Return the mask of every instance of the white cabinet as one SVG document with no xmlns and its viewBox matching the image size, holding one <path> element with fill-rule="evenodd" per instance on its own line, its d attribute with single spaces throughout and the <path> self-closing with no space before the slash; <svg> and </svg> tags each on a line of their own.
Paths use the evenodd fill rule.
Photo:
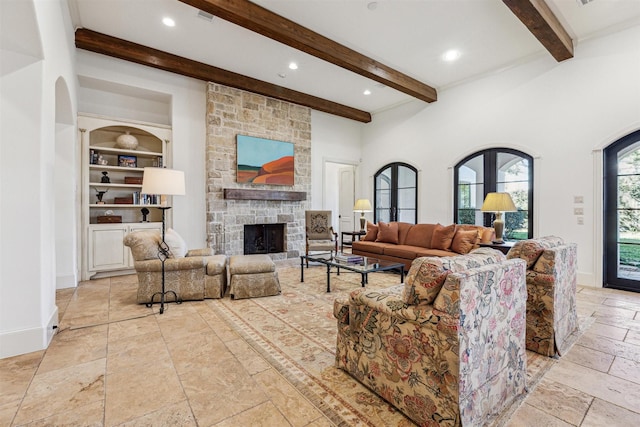
<svg viewBox="0 0 640 427">
<path fill-rule="evenodd" d="M 123 245 L 122 240 L 127 233 L 135 229 L 161 228 L 162 213 L 159 209 L 159 195 L 141 195 L 144 167 L 170 167 L 171 161 L 167 148 L 171 138 L 171 127 L 139 122 L 130 122 L 85 114 L 78 116 L 78 126 L 82 143 L 82 224 L 83 230 L 82 281 L 98 275 L 107 276 L 133 267 L 129 249 Z M 169 211 L 165 222 L 170 226 L 172 218 Z"/>
<path fill-rule="evenodd" d="M 90 225 L 88 229 L 88 272 L 93 273 L 129 269 L 133 269 L 133 259 L 131 256 L 130 249 L 123 244 L 124 236 L 131 232 L 143 230 L 155 229 L 161 231 L 162 223 L 141 223 L 139 224 L 100 224 Z"/>
</svg>

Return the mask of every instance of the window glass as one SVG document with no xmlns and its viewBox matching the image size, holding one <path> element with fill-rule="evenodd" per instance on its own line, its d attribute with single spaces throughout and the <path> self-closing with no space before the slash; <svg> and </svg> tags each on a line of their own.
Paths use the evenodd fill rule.
<svg viewBox="0 0 640 427">
<path fill-rule="evenodd" d="M 384 167 L 377 172 L 374 178 L 374 192 L 375 198 L 374 202 L 375 222 L 382 221 L 386 222 L 393 221 L 400 221 L 414 223 L 417 221 L 417 170 L 408 164 L 400 163 L 392 163 Z"/>
</svg>

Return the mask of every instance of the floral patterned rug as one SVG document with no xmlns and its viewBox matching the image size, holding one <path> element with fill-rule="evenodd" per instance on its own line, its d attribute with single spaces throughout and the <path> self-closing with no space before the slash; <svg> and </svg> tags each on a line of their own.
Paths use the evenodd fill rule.
<svg viewBox="0 0 640 427">
<path fill-rule="evenodd" d="M 238 334 L 329 419 L 335 426 L 393 426 L 397 427 L 414 426 L 413 422 L 343 371 L 334 367 L 336 336 L 336 321 L 332 313 L 335 297 L 346 295 L 360 286 L 360 275 L 343 271 L 338 275 L 331 273 L 331 293 L 326 292 L 326 268 L 316 265 L 304 270 L 305 282 L 300 282 L 300 267 L 277 266 L 282 290 L 281 296 L 236 300 L 225 299 L 215 301 L 211 306 Z M 527 377 L 530 392 L 556 360 L 527 351 L 528 360 Z M 392 273 L 376 273 L 369 275 L 368 288 L 375 289 L 400 283 L 399 275 Z M 495 420 L 494 425 L 502 425 L 522 402 L 517 402 Z"/>
</svg>

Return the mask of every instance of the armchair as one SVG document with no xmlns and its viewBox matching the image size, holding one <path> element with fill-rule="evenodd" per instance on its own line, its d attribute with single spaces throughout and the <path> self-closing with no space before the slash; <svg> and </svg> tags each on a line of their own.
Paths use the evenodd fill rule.
<svg viewBox="0 0 640 427">
<path fill-rule="evenodd" d="M 525 263 L 522 259 L 506 260 L 503 253 L 483 247 L 468 254 L 443 258 L 425 257 L 414 260 L 404 284 L 380 290 L 359 289 L 351 292 L 348 299 L 335 299 L 334 312 L 338 325 L 336 364 L 421 426 L 475 426 L 488 425 L 494 417 L 526 391 L 525 314 L 526 298 Z"/>
<path fill-rule="evenodd" d="M 553 236 L 547 236 L 518 242 L 508 251 L 507 258 L 520 258 L 526 261 L 527 265 L 526 280 L 528 294 L 526 316 L 526 349 L 548 356 L 561 355 L 566 348 L 567 338 L 578 328 L 576 301 L 577 273 L 577 247 L 575 243 L 564 243 L 563 239 Z"/>
<path fill-rule="evenodd" d="M 306 241 L 305 254 L 308 256 L 311 251 L 322 251 L 326 252 L 337 253 L 338 241 L 338 237 L 332 226 L 332 212 L 327 210 L 307 210 L 305 213 L 305 223 Z M 308 259 L 307 266 L 308 268 Z"/>
<path fill-rule="evenodd" d="M 226 255 L 213 255 L 213 250 L 209 248 L 188 251 L 172 248 L 172 256 L 165 261 L 165 291 L 173 291 L 183 300 L 202 300 L 206 298 L 222 298 L 226 290 Z M 162 269 L 161 262 L 158 256 L 158 246 L 161 241 L 160 231 L 138 231 L 127 234 L 124 238 L 124 244 L 130 248 L 134 261 L 134 265 L 138 278 L 138 284 L 137 303 L 152 303 L 152 296 L 161 291 Z M 165 240 L 169 240 L 170 229 Z"/>
</svg>

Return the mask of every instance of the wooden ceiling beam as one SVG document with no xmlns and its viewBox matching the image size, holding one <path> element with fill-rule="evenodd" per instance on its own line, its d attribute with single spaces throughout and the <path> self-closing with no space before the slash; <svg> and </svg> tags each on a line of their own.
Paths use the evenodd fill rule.
<svg viewBox="0 0 640 427">
<path fill-rule="evenodd" d="M 319 34 L 290 20 L 285 18 L 247 0 L 179 0 L 182 2 L 289 46 L 395 89 L 399 91 L 426 102 L 433 102 L 437 100 L 437 93 L 434 88 Z"/>
<path fill-rule="evenodd" d="M 369 123 L 371 119 L 370 113 L 327 100 L 279 86 L 172 54 L 86 29 L 78 29 L 75 33 L 75 41 L 76 47 L 98 53 L 205 81 L 209 81 L 244 90 L 308 107 L 320 111 L 365 123 Z"/>
<path fill-rule="evenodd" d="M 560 62 L 573 57 L 573 44 L 572 39 L 545 2 L 544 0 L 503 0 L 503 2 L 530 31 L 558 62 Z"/>
</svg>

